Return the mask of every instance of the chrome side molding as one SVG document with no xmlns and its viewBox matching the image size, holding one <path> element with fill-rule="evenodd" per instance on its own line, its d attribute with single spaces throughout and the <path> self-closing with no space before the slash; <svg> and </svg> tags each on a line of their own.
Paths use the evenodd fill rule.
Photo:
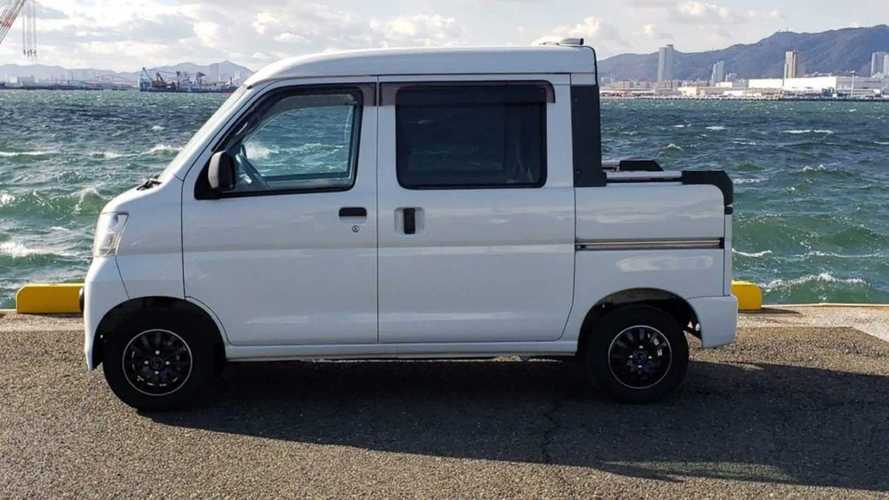
<svg viewBox="0 0 889 500">
<path fill-rule="evenodd" d="M 724 246 L 724 240 L 720 238 L 716 239 L 646 239 L 624 240 L 577 240 L 575 244 L 576 251 L 604 251 L 627 250 L 670 250 L 693 249 L 722 249 Z"/>
</svg>

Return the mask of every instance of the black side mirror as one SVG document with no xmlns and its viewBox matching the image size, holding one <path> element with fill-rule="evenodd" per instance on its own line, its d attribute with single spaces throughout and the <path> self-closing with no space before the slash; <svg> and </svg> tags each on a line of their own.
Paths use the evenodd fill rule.
<svg viewBox="0 0 889 500">
<path fill-rule="evenodd" d="M 221 151 L 214 154 L 211 158 L 208 171 L 208 180 L 211 190 L 217 193 L 234 190 L 236 182 L 236 169 L 233 157 L 225 151 Z"/>
</svg>

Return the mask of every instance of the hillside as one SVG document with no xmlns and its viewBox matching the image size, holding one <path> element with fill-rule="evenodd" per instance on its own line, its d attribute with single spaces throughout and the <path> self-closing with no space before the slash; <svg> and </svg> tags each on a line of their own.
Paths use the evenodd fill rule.
<svg viewBox="0 0 889 500">
<path fill-rule="evenodd" d="M 853 70 L 861 74 L 869 74 L 871 54 L 876 51 L 889 51 L 889 25 L 880 25 L 867 28 L 848 28 L 816 33 L 779 32 L 754 44 L 738 44 L 721 50 L 693 53 L 683 53 L 677 50 L 675 58 L 674 78 L 682 80 L 706 80 L 710 77 L 712 65 L 721 60 L 725 60 L 727 73 L 736 73 L 743 78 L 770 77 L 781 77 L 783 73 L 784 53 L 788 50 L 799 50 L 803 70 L 807 73 L 839 73 Z M 656 80 L 657 52 L 650 54 L 624 54 L 602 60 L 599 64 L 599 77 L 620 80 Z"/>
</svg>

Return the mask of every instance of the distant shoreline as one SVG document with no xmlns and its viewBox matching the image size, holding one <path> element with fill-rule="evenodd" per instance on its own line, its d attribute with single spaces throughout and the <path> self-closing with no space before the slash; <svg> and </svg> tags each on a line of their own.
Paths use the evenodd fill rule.
<svg viewBox="0 0 889 500">
<path fill-rule="evenodd" d="M 669 101 L 768 101 L 773 102 L 777 101 L 784 102 L 839 102 L 862 103 L 885 103 L 889 104 L 889 98 L 882 98 L 878 99 L 870 98 L 835 98 L 831 97 L 819 98 L 793 97 L 695 97 L 673 96 L 618 96 L 602 95 L 600 99 L 617 101 L 624 100 L 646 100 Z"/>
</svg>

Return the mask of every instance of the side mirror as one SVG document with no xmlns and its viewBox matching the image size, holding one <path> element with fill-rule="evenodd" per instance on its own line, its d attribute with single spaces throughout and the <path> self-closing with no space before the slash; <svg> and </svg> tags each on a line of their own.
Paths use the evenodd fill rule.
<svg viewBox="0 0 889 500">
<path fill-rule="evenodd" d="M 212 191 L 219 193 L 234 190 L 236 182 L 236 170 L 233 157 L 225 151 L 221 151 L 214 154 L 211 158 L 208 171 L 208 181 Z"/>
</svg>

